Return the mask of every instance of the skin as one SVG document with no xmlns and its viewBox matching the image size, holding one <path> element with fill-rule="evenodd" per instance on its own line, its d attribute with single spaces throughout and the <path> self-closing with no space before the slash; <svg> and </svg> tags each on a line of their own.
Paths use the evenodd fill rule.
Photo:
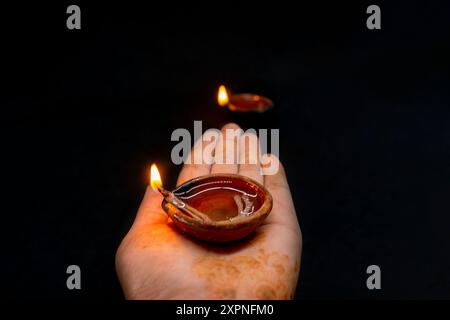
<svg viewBox="0 0 450 320">
<path fill-rule="evenodd" d="M 192 178 L 211 173 L 236 173 L 247 176 L 263 184 L 272 195 L 274 200 L 272 212 L 265 221 L 251 236 L 236 242 L 218 245 L 201 242 L 179 232 L 161 208 L 162 196 L 148 187 L 132 227 L 118 249 L 116 257 L 116 270 L 126 298 L 131 299 L 291 299 L 295 291 L 299 272 L 302 238 L 285 172 L 281 164 L 278 173 L 274 175 L 262 175 L 260 163 L 250 165 L 248 159 L 257 155 L 241 152 L 247 164 L 205 164 L 185 164 L 178 178 L 178 185 Z M 246 134 L 236 139 L 224 139 L 225 129 L 235 129 L 240 127 L 234 124 L 228 124 L 222 128 L 220 137 L 214 142 L 198 141 L 191 152 L 191 156 L 195 149 L 213 143 L 215 156 L 227 157 L 227 146 L 233 146 L 234 150 L 243 150 Z M 271 161 L 279 161 L 275 156 L 271 155 Z M 238 163 L 236 158 L 232 163 Z"/>
</svg>

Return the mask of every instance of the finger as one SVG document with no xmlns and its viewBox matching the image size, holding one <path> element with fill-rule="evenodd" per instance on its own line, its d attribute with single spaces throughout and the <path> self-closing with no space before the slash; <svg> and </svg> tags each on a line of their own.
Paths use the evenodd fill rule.
<svg viewBox="0 0 450 320">
<path fill-rule="evenodd" d="M 293 230 L 299 230 L 297 218 L 294 205 L 284 169 L 278 158 L 273 155 L 270 154 L 262 156 L 261 163 L 263 173 L 271 173 L 264 176 L 264 185 L 271 194 L 273 198 L 273 208 L 271 213 L 267 219 L 267 223 L 281 224 L 293 228 Z"/>
<path fill-rule="evenodd" d="M 238 173 L 244 176 L 246 176 L 264 185 L 264 178 L 262 174 L 262 171 L 259 160 L 259 142 L 258 137 L 255 133 L 247 132 L 240 137 L 239 154 L 239 166 Z"/>
<path fill-rule="evenodd" d="M 186 162 L 183 167 L 178 177 L 177 186 L 193 178 L 211 173 L 211 167 L 214 161 L 214 152 L 218 139 L 219 141 L 220 133 L 217 129 L 209 129 L 203 134 L 201 138 L 197 140 L 189 154 Z"/>
<path fill-rule="evenodd" d="M 163 198 L 159 192 L 155 191 L 148 185 L 142 201 L 139 208 L 134 222 L 133 227 L 139 227 L 154 224 L 166 223 L 168 219 L 161 206 Z"/>
<path fill-rule="evenodd" d="M 239 126 L 233 123 L 229 123 L 222 128 L 220 137 L 218 140 L 215 150 L 215 157 L 214 155 L 215 162 L 211 169 L 211 173 L 238 173 L 238 167 L 239 137 L 241 135 L 242 131 Z"/>
</svg>

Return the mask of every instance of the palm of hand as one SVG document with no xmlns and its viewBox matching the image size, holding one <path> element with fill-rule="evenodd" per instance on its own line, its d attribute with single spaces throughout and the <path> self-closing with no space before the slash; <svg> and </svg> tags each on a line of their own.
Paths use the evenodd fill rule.
<svg viewBox="0 0 450 320">
<path fill-rule="evenodd" d="M 282 167 L 277 175 L 262 177 L 259 165 L 203 165 L 185 165 L 179 177 L 179 183 L 195 177 L 213 172 L 219 173 L 237 173 L 248 176 L 262 183 L 271 193 L 274 200 L 272 212 L 261 227 L 251 236 L 235 243 L 216 245 L 197 241 L 179 232 L 161 208 L 162 196 L 148 188 L 145 195 L 133 226 L 121 244 L 116 257 L 116 269 L 126 297 L 141 299 L 288 299 L 292 297 L 296 286 L 300 262 L 301 235 L 288 185 Z M 218 140 L 215 153 L 225 151 L 225 141 Z M 229 128 L 235 125 L 228 125 L 221 130 Z M 273 161 L 279 161 L 273 156 Z"/>
</svg>

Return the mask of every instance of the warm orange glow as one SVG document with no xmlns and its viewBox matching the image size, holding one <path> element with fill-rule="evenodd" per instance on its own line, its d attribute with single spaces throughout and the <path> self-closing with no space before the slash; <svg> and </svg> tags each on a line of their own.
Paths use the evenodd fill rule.
<svg viewBox="0 0 450 320">
<path fill-rule="evenodd" d="M 154 164 L 151 165 L 150 174 L 150 183 L 153 190 L 157 191 L 159 187 L 163 186 L 162 185 L 161 177 L 156 165 Z"/>
<path fill-rule="evenodd" d="M 225 86 L 223 85 L 222 84 L 219 88 L 218 95 L 218 104 L 223 107 L 227 105 L 229 101 L 229 98 L 227 90 Z"/>
</svg>

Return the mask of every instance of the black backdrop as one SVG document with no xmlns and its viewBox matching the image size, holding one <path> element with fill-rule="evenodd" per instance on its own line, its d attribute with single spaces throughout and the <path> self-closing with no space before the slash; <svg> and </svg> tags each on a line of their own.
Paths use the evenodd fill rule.
<svg viewBox="0 0 450 320">
<path fill-rule="evenodd" d="M 82 12 L 82 30 L 68 31 L 65 24 L 67 3 L 1 6 L 2 71 L 1 75 L 3 202 L 1 215 L 3 244 L 1 269 L 3 296 L 18 298 L 122 298 L 114 267 L 114 252 L 131 224 L 147 182 L 149 162 L 157 162 L 168 185 L 174 185 L 180 167 L 170 163 L 171 131 L 181 127 L 193 130 L 193 120 L 202 120 L 204 129 L 234 121 L 245 127 L 280 129 L 281 157 L 287 171 L 305 242 L 297 298 L 450 298 L 449 234 L 450 210 L 449 5 L 441 2 L 382 4 L 382 30 L 370 31 L 365 27 L 367 3 L 355 4 L 333 3 L 254 4 L 250 6 L 222 2 L 219 6 L 169 3 L 166 7 L 127 2 L 96 4 L 78 1 Z M 274 100 L 277 107 L 262 115 L 235 115 L 215 106 L 215 89 L 224 82 L 237 92 L 251 91 L 267 95 Z M 372 263 L 382 267 L 382 291 L 367 291 L 365 268 Z M 67 265 L 78 264 L 82 270 L 82 291 L 68 291 L 65 286 Z"/>
</svg>

